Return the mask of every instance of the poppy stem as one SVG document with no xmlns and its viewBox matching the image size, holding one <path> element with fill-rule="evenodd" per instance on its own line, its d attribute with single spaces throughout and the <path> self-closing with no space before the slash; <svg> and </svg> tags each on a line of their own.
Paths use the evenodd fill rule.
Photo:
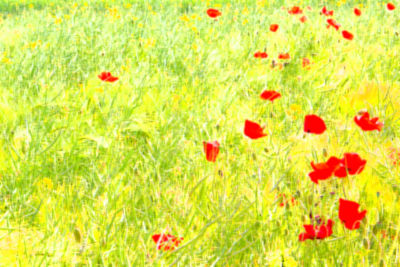
<svg viewBox="0 0 400 267">
<path fill-rule="evenodd" d="M 342 187 L 343 194 L 345 198 L 346 200 L 347 198 L 345 187 L 344 182 L 341 183 Z M 348 175 L 346 179 L 349 179 L 349 177 Z"/>
<path fill-rule="evenodd" d="M 213 175 L 213 181 L 215 187 L 216 185 L 216 184 L 218 173 L 218 168 L 217 164 L 218 165 L 216 161 L 214 165 L 213 163 L 214 168 Z"/>
</svg>

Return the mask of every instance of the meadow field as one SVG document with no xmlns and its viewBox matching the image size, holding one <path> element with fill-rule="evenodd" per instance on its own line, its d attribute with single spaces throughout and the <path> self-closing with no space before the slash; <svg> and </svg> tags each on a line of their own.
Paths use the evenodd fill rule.
<svg viewBox="0 0 400 267">
<path fill-rule="evenodd" d="M 400 2 L 364 1 L 220 0 L 102 0 L 0 0 L 0 266 L 400 266 L 400 14 Z"/>
</svg>

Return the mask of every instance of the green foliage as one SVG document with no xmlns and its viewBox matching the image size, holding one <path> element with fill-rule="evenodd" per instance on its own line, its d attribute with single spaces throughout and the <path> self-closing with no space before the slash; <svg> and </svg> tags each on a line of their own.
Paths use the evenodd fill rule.
<svg viewBox="0 0 400 267">
<path fill-rule="evenodd" d="M 69 1 L 0 1 L 0 184 L 1 214 L 0 265 L 153 266 L 177 265 L 182 266 L 307 266 L 399 264 L 398 198 L 399 167 L 392 164 L 390 149 L 400 147 L 399 110 L 400 106 L 398 12 L 388 13 L 383 5 L 374 1 L 309 1 L 312 11 L 304 9 L 309 21 L 304 24 L 281 8 L 295 3 L 290 1 L 197 1 L 193 0 L 105 1 Z M 311 162 L 326 161 L 326 154 L 340 157 L 345 152 L 357 152 L 368 161 L 363 174 L 345 179 L 333 179 L 315 186 L 308 177 Z M 368 212 L 360 230 L 348 231 L 339 223 L 337 211 L 340 196 L 359 202 Z M 298 235 L 309 222 L 310 213 L 335 220 L 333 236 L 325 240 L 298 242 Z M 382 132 L 361 132 L 352 119 L 364 107 L 386 123 Z M 302 129 L 304 116 L 311 113 L 323 116 L 329 129 L 323 136 L 304 136 Z M 158 252 L 151 236 L 162 231 L 185 238 L 174 252 Z M 356 36 L 352 42 L 343 39 L 340 33 L 326 27 L 326 17 L 320 16 L 319 11 L 324 4 L 335 11 L 335 20 Z M 265 124 L 268 136 L 252 142 L 242 134 L 245 118 Z M 215 164 L 205 161 L 202 142 L 215 140 L 221 142 L 221 152 Z M 272 103 L 261 100 L 259 95 L 263 89 L 278 90 L 283 96 Z M 103 71 L 109 71 L 120 79 L 115 83 L 104 83 L 96 77 Z M 290 52 L 289 65 L 272 67 L 272 59 L 279 64 L 278 53 Z M 218 7 L 223 15 L 216 20 L 206 16 L 207 7 Z M 295 198 L 296 202 L 280 208 L 282 193 Z M 265 49 L 270 57 L 264 60 L 254 59 L 253 54 Z M 354 17 L 352 9 L 361 3 L 362 17 Z M 275 34 L 269 31 L 271 22 L 281 26 Z M 312 62 L 308 69 L 301 66 L 305 56 Z"/>
</svg>

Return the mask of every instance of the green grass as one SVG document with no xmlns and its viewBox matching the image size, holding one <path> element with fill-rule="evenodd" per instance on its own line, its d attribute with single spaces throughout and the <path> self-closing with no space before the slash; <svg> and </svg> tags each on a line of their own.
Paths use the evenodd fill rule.
<svg viewBox="0 0 400 267">
<path fill-rule="evenodd" d="M 305 10 L 308 21 L 304 24 L 280 8 L 300 3 L 288 1 L 166 1 L 79 1 L 75 4 L 69 1 L 0 1 L 0 238 L 0 265 L 35 266 L 170 266 L 339 266 L 398 265 L 400 253 L 399 230 L 399 167 L 392 164 L 390 148 L 400 148 L 399 14 L 398 9 L 389 13 L 383 5 L 374 1 L 354 1 L 336 5 L 334 1 L 310 1 L 300 6 L 312 6 L 312 11 Z M 357 152 L 368 162 L 362 174 L 344 179 L 333 179 L 314 185 L 308 177 L 311 161 L 326 162 L 326 155 L 340 157 L 346 152 Z M 369 212 L 360 229 L 352 231 L 345 229 L 338 219 L 338 201 L 340 197 L 356 201 Z M 310 213 L 335 220 L 332 236 L 324 240 L 298 242 L 298 236 L 310 221 Z M 358 111 L 365 108 L 386 123 L 382 132 L 362 132 L 352 120 Z M 161 231 L 185 238 L 180 246 L 172 252 L 158 251 L 151 237 Z M 328 129 L 322 136 L 303 135 L 303 121 L 306 114 L 318 114 L 324 118 Z M 336 30 L 326 28 L 326 18 L 318 13 L 324 4 L 335 10 L 334 19 L 355 35 L 354 41 L 347 41 Z M 267 137 L 252 142 L 242 134 L 246 118 L 266 126 Z M 206 161 L 202 141 L 220 141 L 221 151 L 215 164 Z M 280 92 L 283 96 L 272 103 L 263 101 L 258 96 L 266 88 Z M 96 77 L 101 71 L 109 71 L 120 79 L 115 84 L 104 83 Z M 288 66 L 271 68 L 272 63 L 284 51 L 291 55 Z M 294 196 L 298 204 L 280 208 L 279 194 Z M 223 12 L 217 22 L 205 14 L 208 7 L 216 7 Z M 267 49 L 269 59 L 257 60 L 252 54 Z M 308 71 L 300 65 L 305 56 L 313 63 Z M 353 8 L 361 3 L 363 15 L 354 17 Z M 281 26 L 276 34 L 269 31 L 271 22 Z"/>
</svg>

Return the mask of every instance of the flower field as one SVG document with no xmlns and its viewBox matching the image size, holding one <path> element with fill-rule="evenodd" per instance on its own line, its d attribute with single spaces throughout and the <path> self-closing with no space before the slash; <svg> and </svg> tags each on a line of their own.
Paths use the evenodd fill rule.
<svg viewBox="0 0 400 267">
<path fill-rule="evenodd" d="M 400 261 L 400 2 L 360 1 L 222 0 L 75 0 L 17 0 L 0 2 L 0 223 L 0 266 L 399 266 Z"/>
</svg>

